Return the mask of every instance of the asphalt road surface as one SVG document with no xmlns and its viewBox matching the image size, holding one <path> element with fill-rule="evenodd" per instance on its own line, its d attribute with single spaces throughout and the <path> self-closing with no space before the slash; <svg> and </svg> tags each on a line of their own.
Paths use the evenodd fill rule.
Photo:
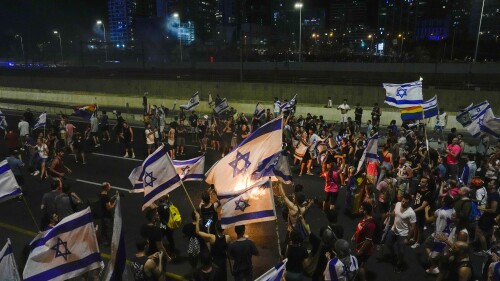
<svg viewBox="0 0 500 281">
<path fill-rule="evenodd" d="M 103 142 L 100 148 L 90 148 L 86 157 L 87 165 L 75 163 L 73 155 L 65 154 L 65 164 L 74 171 L 66 181 L 71 184 L 71 189 L 83 199 L 97 199 L 100 189 L 100 182 L 109 181 L 115 189 L 122 191 L 131 189 L 128 176 L 133 168 L 140 165 L 145 156 L 145 143 L 143 139 L 143 128 L 134 127 L 135 145 L 137 159 L 122 158 L 124 153 L 121 145 L 113 142 Z M 16 258 L 20 261 L 22 249 L 36 235 L 37 229 L 24 203 L 15 199 L 0 204 L 0 244 L 4 244 L 7 238 L 11 239 Z M 433 280 L 433 277 L 426 276 L 424 264 L 426 259 L 423 248 L 414 249 L 406 248 L 406 269 L 401 273 L 395 273 L 391 264 L 377 261 L 374 256 L 368 261 L 368 280 Z M 254 277 L 260 276 L 279 261 L 275 221 L 247 225 L 247 234 L 256 244 L 260 253 L 259 258 L 253 257 Z M 126 193 L 122 200 L 123 226 L 126 244 L 127 258 L 131 260 L 135 251 L 135 242 L 140 239 L 139 229 L 146 221 L 141 211 L 143 195 Z M 41 216 L 40 205 L 43 192 L 49 191 L 50 180 L 42 181 L 26 172 L 25 179 L 24 193 L 28 207 L 38 223 Z M 180 254 L 180 260 L 167 266 L 171 280 L 181 280 L 192 272 L 186 259 L 187 243 L 179 228 L 174 235 Z M 324 180 L 317 175 L 313 176 L 304 175 L 299 178 L 295 171 L 294 182 L 304 185 L 307 198 L 318 198 L 322 201 Z M 171 200 L 179 209 L 183 218 L 183 223 L 190 223 L 192 208 L 185 193 L 181 187 L 171 192 Z M 342 189 L 338 198 L 339 222 L 344 228 L 347 241 L 353 234 L 359 218 L 350 218 L 342 213 L 346 189 Z M 315 205 L 305 216 L 313 232 L 318 234 L 320 228 L 327 224 L 326 215 Z M 196 182 L 186 182 L 186 188 L 196 206 L 199 204 L 201 192 L 209 187 L 204 183 Z M 187 154 L 177 159 L 189 159 L 199 155 L 198 149 L 188 136 Z M 283 242 L 286 230 L 284 221 L 281 216 L 282 207 L 278 205 L 277 210 L 279 237 Z M 210 150 L 206 154 L 206 171 L 221 157 L 220 153 Z M 5 111 L 9 124 L 16 127 L 21 113 Z M 78 130 L 82 132 L 88 122 L 82 119 L 73 119 Z M 4 140 L 0 139 L 0 152 L 3 158 L 7 152 Z M 225 231 L 234 239 L 236 237 L 233 227 Z M 110 248 L 102 246 L 100 252 L 110 254 Z M 291 186 L 286 186 L 287 194 L 292 192 Z M 315 174 L 320 171 L 317 165 L 314 170 Z M 297 170 L 298 166 L 291 169 Z"/>
</svg>

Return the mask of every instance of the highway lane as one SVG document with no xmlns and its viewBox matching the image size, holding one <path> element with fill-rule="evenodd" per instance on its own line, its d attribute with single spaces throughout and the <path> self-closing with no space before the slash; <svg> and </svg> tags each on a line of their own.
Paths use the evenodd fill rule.
<svg viewBox="0 0 500 281">
<path fill-rule="evenodd" d="M 95 183 L 108 181 L 114 186 L 127 189 L 131 187 L 127 178 L 133 168 L 140 165 L 140 161 L 122 158 L 123 152 L 119 144 L 104 142 L 100 148 L 90 148 L 86 165 L 75 164 L 73 156 L 65 155 L 66 164 L 74 171 L 66 182 L 71 184 L 71 189 L 84 199 L 96 199 L 100 190 L 99 186 L 71 179 L 78 179 Z M 248 236 L 257 243 L 261 256 L 253 259 L 255 276 L 264 273 L 278 261 L 277 237 L 275 223 L 271 221 L 249 225 L 247 229 Z M 415 250 L 407 248 L 407 261 L 410 267 L 401 274 L 394 273 L 392 266 L 386 263 L 379 263 L 373 258 L 369 260 L 368 267 L 370 280 L 422 280 L 426 278 L 422 263 L 424 259 L 424 252 L 422 248 Z M 140 238 L 139 229 L 146 221 L 141 211 L 142 201 L 142 194 L 130 194 L 126 193 L 122 201 L 127 257 L 131 259 L 135 250 L 135 242 Z M 15 200 L 11 200 L 0 205 L 0 223 L 33 232 L 37 231 L 24 204 Z M 49 181 L 41 181 L 34 177 L 26 174 L 25 194 L 29 208 L 33 211 L 36 221 L 40 219 L 40 202 L 43 193 L 49 191 Z M 188 275 L 191 270 L 189 265 L 185 259 L 187 247 L 187 240 L 182 237 L 181 231 L 177 230 L 174 236 L 181 255 L 180 261 L 167 267 L 167 271 L 182 276 Z M 31 239 L 27 233 L 6 228 L 0 225 L 0 244 L 9 236 L 13 242 L 17 259 L 21 258 L 21 250 Z M 323 180 L 317 176 L 305 176 L 299 177 L 295 176 L 295 182 L 305 185 L 305 194 L 310 198 L 323 198 Z M 178 188 L 171 193 L 171 199 L 181 212 L 184 224 L 190 222 L 192 209 L 188 200 L 182 189 Z M 312 231 L 317 234 L 322 226 L 326 225 L 327 221 L 322 211 L 314 206 L 306 215 L 306 219 L 311 226 Z M 199 204 L 201 192 L 208 186 L 204 183 L 194 182 L 187 182 L 186 187 L 195 204 Z M 354 232 L 357 219 L 352 219 L 340 212 L 339 221 L 345 228 L 345 238 L 349 239 Z M 138 159 L 144 159 L 145 146 L 142 139 L 143 129 L 134 128 L 136 152 Z M 283 241 L 286 231 L 284 221 L 281 217 L 281 206 L 277 206 L 278 226 L 281 241 Z M 209 150 L 206 156 L 206 170 L 220 158 L 220 153 Z M 197 146 L 188 146 L 186 159 L 199 155 Z M 344 188 L 340 193 L 338 201 L 339 210 L 343 210 L 345 193 Z M 17 124 L 18 117 L 8 115 L 9 124 Z M 0 139 L 0 153 L 6 153 L 5 143 Z M 235 239 L 234 229 L 230 228 L 226 232 Z M 83 130 L 85 126 L 81 123 L 76 123 L 78 130 Z M 102 247 L 102 252 L 109 253 L 109 247 Z M 287 185 L 286 190 L 291 194 L 291 187 Z"/>
</svg>

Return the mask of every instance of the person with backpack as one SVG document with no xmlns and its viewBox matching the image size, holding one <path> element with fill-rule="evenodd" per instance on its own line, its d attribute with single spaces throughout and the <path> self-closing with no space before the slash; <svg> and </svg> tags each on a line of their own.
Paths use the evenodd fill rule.
<svg viewBox="0 0 500 281">
<path fill-rule="evenodd" d="M 198 223 L 197 216 L 197 211 L 192 211 L 191 217 L 192 221 L 188 223 L 184 224 L 182 230 L 184 237 L 188 239 L 188 247 L 187 251 L 189 264 L 190 264 L 193 272 L 197 267 L 199 256 L 201 251 L 208 251 L 206 243 L 205 244 L 203 240 L 196 232 L 196 224 Z"/>
<path fill-rule="evenodd" d="M 348 241 L 342 239 L 338 239 L 335 243 L 333 252 L 327 252 L 328 263 L 324 271 L 324 281 L 347 281 L 356 280 L 357 275 L 359 270 L 358 261 L 356 257 L 351 254 L 350 245 Z"/>
<path fill-rule="evenodd" d="M 373 211 L 373 207 L 370 203 L 365 201 L 361 203 L 360 212 L 364 217 L 358 223 L 354 234 L 351 238 L 351 242 L 355 243 L 356 246 L 355 251 L 355 255 L 359 263 L 358 280 L 362 281 L 366 280 L 365 270 L 365 266 L 369 258 L 373 253 L 375 248 L 373 238 L 374 240 L 377 229 L 377 226 L 375 220 L 372 216 Z"/>
<path fill-rule="evenodd" d="M 161 230 L 159 226 L 159 218 L 157 206 L 156 204 L 151 204 L 146 210 L 145 215 L 148 222 L 141 226 L 140 233 L 142 237 L 148 241 L 149 246 L 145 254 L 149 256 L 159 252 L 163 255 L 162 260 L 164 261 L 171 260 L 167 253 L 162 241 L 162 235 Z"/>
<path fill-rule="evenodd" d="M 180 227 L 182 220 L 179 211 L 175 206 L 169 199 L 169 194 L 168 194 L 158 200 L 158 211 L 160 223 L 160 227 L 162 232 L 163 237 L 166 237 L 168 244 L 168 248 L 170 257 L 175 260 L 176 258 L 177 250 L 175 244 L 174 235 L 174 231 Z"/>
<path fill-rule="evenodd" d="M 340 170 L 338 169 L 336 164 L 333 162 L 327 164 L 327 171 L 320 176 L 325 178 L 325 185 L 324 190 L 326 194 L 325 198 L 323 202 L 323 210 L 334 210 L 335 206 L 338 196 L 339 186 L 339 174 Z"/>
<path fill-rule="evenodd" d="M 487 202 L 486 207 L 479 207 L 478 209 L 483 212 L 483 213 L 479 219 L 478 224 L 475 235 L 477 241 L 479 241 L 481 247 L 481 251 L 475 254 L 482 256 L 486 256 L 486 249 L 488 248 L 488 244 L 487 237 L 491 237 L 493 233 L 494 227 L 496 223 L 495 219 L 500 213 L 500 195 L 498 191 L 497 192 L 498 187 L 497 180 L 489 180 L 487 187 Z"/>
</svg>

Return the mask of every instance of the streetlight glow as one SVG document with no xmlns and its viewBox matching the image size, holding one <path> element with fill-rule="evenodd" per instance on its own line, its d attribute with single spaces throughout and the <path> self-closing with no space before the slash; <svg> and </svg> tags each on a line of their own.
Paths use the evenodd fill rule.
<svg viewBox="0 0 500 281">
<path fill-rule="evenodd" d="M 108 61 L 107 49 L 106 34 L 106 29 L 104 24 L 101 20 L 97 20 L 96 23 L 98 25 L 102 25 L 103 29 L 103 33 L 105 48 L 105 61 Z"/>
<path fill-rule="evenodd" d="M 54 30 L 53 33 L 55 35 L 59 38 L 60 51 L 61 57 L 61 65 L 62 65 L 64 60 L 63 57 L 63 52 L 62 41 L 61 34 L 56 30 Z"/>
<path fill-rule="evenodd" d="M 299 9 L 299 62 L 301 62 L 301 47 L 302 27 L 301 12 L 303 7 L 303 3 L 302 2 L 298 2 L 294 4 L 295 9 Z"/>
<path fill-rule="evenodd" d="M 180 61 L 183 62 L 182 47 L 181 29 L 181 21 L 179 13 L 178 14 L 177 12 L 172 14 L 173 17 L 178 19 L 179 20 L 178 33 L 179 40 L 180 52 Z"/>
</svg>

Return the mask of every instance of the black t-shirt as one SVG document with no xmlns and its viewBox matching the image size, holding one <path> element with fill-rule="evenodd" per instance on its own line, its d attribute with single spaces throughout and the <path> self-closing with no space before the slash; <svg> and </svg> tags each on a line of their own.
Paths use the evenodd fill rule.
<svg viewBox="0 0 500 281">
<path fill-rule="evenodd" d="M 196 127 L 197 125 L 198 116 L 195 114 L 191 115 L 190 114 L 189 119 L 190 124 L 192 127 Z"/>
<path fill-rule="evenodd" d="M 363 109 L 361 107 L 357 107 L 355 110 L 355 115 L 356 119 L 361 119 L 363 113 Z"/>
<path fill-rule="evenodd" d="M 256 246 L 253 241 L 247 239 L 243 240 L 238 240 L 229 245 L 228 252 L 230 256 L 234 261 L 233 266 L 233 274 L 235 274 L 246 271 L 249 271 L 253 269 L 252 260 L 252 256 L 258 256 L 259 254 Z"/>
<path fill-rule="evenodd" d="M 425 200 L 429 205 L 432 201 L 432 194 L 429 190 L 423 191 L 420 189 L 415 193 L 414 205 L 413 209 L 419 208 L 423 203 Z M 416 214 L 425 215 L 424 210 L 421 211 Z"/>
<path fill-rule="evenodd" d="M 302 272 L 303 268 L 303 261 L 308 257 L 308 253 L 306 248 L 304 246 L 298 245 L 289 245 L 287 251 L 287 256 L 288 260 L 286 266 L 286 270 L 292 272 L 298 273 Z"/>
<path fill-rule="evenodd" d="M 106 207 L 107 203 L 111 201 L 110 195 L 101 193 L 100 196 L 100 201 L 102 213 L 101 213 L 103 217 L 109 218 L 113 218 L 113 214 L 112 210 L 108 210 Z"/>
<path fill-rule="evenodd" d="M 156 242 L 160 241 L 161 243 L 162 239 L 162 235 L 161 230 L 160 228 L 153 225 L 146 224 L 141 227 L 141 231 L 140 232 L 142 237 L 148 240 L 149 244 L 148 250 L 146 253 L 148 256 L 155 253 L 159 251 L 157 247 Z"/>
</svg>

